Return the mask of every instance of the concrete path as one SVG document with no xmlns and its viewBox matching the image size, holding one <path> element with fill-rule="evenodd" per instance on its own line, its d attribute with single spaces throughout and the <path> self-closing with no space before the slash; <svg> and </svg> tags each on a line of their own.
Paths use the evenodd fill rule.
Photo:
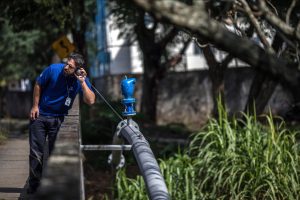
<svg viewBox="0 0 300 200">
<path fill-rule="evenodd" d="M 12 133 L 9 137 L 5 143 L 0 146 L 0 200 L 6 200 L 23 199 L 25 192 L 25 187 L 29 172 L 28 159 L 29 153 L 29 149 L 28 134 L 20 133 Z"/>
</svg>

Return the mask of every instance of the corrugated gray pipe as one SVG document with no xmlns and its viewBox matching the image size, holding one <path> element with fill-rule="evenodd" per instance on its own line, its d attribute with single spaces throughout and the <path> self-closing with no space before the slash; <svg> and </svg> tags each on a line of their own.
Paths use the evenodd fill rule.
<svg viewBox="0 0 300 200">
<path fill-rule="evenodd" d="M 120 135 L 126 139 L 132 146 L 132 149 L 142 175 L 144 179 L 148 194 L 151 200 L 170 200 L 170 198 L 164 179 L 162 175 L 158 164 L 150 147 L 150 146 L 140 131 L 134 126 L 129 123 L 121 129 Z"/>
</svg>

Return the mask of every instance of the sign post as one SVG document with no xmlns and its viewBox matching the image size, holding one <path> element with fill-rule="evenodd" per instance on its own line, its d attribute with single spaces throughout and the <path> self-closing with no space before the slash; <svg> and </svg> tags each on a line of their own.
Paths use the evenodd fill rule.
<svg viewBox="0 0 300 200">
<path fill-rule="evenodd" d="M 66 58 L 69 54 L 75 50 L 75 48 L 74 44 L 71 43 L 68 38 L 64 35 L 54 42 L 52 45 L 53 50 L 56 52 L 61 59 Z"/>
</svg>

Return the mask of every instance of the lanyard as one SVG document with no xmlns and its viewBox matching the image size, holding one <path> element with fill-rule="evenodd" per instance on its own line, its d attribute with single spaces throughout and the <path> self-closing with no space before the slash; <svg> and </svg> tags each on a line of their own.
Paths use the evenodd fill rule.
<svg viewBox="0 0 300 200">
<path fill-rule="evenodd" d="M 69 93 L 70 94 L 69 90 L 70 92 L 70 89 L 68 85 L 68 79 L 67 76 L 65 80 L 66 80 L 67 94 L 68 99 L 70 97 Z M 74 82 L 74 80 L 71 85 L 72 86 Z"/>
<path fill-rule="evenodd" d="M 67 98 L 69 98 L 69 89 L 68 85 L 67 76 L 66 79 L 64 80 L 66 80 L 67 94 Z"/>
</svg>

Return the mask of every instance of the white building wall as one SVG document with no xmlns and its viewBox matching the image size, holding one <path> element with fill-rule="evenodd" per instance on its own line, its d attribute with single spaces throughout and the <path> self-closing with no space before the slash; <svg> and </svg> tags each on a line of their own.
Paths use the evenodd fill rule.
<svg viewBox="0 0 300 200">
<path fill-rule="evenodd" d="M 131 58 L 130 51 L 130 47 L 125 45 L 126 41 L 122 38 L 118 38 L 120 31 L 113 26 L 113 20 L 109 19 L 107 21 L 107 44 L 108 50 L 110 54 L 110 60 L 109 73 L 112 74 L 118 74 L 125 73 L 131 70 L 130 65 L 131 67 L 131 61 L 130 56 Z"/>
<path fill-rule="evenodd" d="M 134 44 L 129 46 L 126 41 L 122 38 L 118 38 L 119 34 L 120 34 L 120 30 L 114 27 L 113 24 L 113 20 L 109 19 L 107 21 L 107 40 L 108 50 L 110 53 L 110 74 L 136 73 L 142 73 L 143 70 L 142 65 L 142 60 L 140 56 L 140 54 L 137 43 Z"/>
<path fill-rule="evenodd" d="M 208 67 L 205 59 L 201 51 L 197 53 L 196 54 L 196 49 L 199 48 L 196 44 L 196 43 L 192 41 L 187 49 L 185 53 L 186 59 L 187 71 L 194 70 L 204 69 L 208 69 Z"/>
<path fill-rule="evenodd" d="M 136 42 L 130 46 L 126 45 L 126 41 L 122 38 L 118 38 L 120 32 L 117 28 L 113 28 L 113 20 L 109 19 L 107 21 L 107 37 L 108 49 L 110 53 L 111 58 L 110 63 L 110 74 L 135 73 L 142 73 L 143 71 L 142 53 L 140 51 L 137 42 Z M 208 66 L 204 57 L 202 51 L 194 41 L 191 41 L 185 53 L 181 62 L 176 68 L 171 70 L 180 71 L 188 71 L 195 70 L 208 69 Z M 212 47 L 215 57 L 218 62 L 223 62 L 221 61 L 227 57 L 227 53 L 216 49 Z M 236 59 L 234 59 L 230 62 L 228 67 L 246 66 L 246 64 Z M 175 47 L 171 48 L 174 55 L 179 52 L 182 47 L 182 44 L 180 44 Z"/>
<path fill-rule="evenodd" d="M 130 51 L 130 47 L 124 47 L 120 46 L 122 47 L 113 47 L 109 49 L 110 51 L 111 60 L 110 65 L 110 73 L 113 74 L 117 74 L 126 73 L 130 71 L 131 71 L 131 61 L 130 56 L 131 58 Z"/>
<path fill-rule="evenodd" d="M 143 71 L 143 69 L 142 54 L 138 46 L 137 42 L 136 42 L 131 46 L 130 51 L 131 49 L 131 73 L 142 73 Z"/>
</svg>

